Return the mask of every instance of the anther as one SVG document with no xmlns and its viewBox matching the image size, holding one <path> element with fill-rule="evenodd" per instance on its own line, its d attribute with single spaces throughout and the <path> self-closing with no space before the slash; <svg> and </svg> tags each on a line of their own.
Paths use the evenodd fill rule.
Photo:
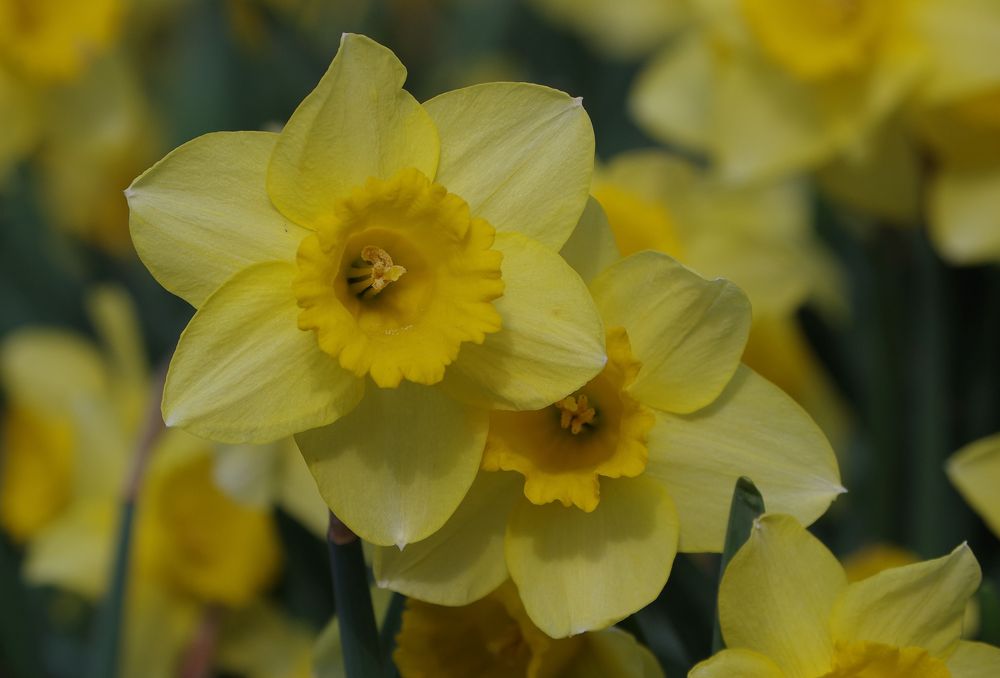
<svg viewBox="0 0 1000 678">
<path fill-rule="evenodd" d="M 363 247 L 360 259 L 355 261 L 347 271 L 348 287 L 351 292 L 357 296 L 368 299 L 375 296 L 391 283 L 399 280 L 406 270 L 403 266 L 395 265 L 390 255 L 383 249 L 371 245 Z"/>
<path fill-rule="evenodd" d="M 588 405 L 588 398 L 584 393 L 577 396 L 569 396 L 555 403 L 555 407 L 560 410 L 560 426 L 564 429 L 568 429 L 575 435 L 580 433 L 585 425 L 591 425 L 596 417 L 596 410 Z"/>
</svg>

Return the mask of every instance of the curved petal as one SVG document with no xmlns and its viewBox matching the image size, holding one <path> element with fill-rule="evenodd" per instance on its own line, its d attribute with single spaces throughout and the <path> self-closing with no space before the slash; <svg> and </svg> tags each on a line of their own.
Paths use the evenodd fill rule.
<svg viewBox="0 0 1000 678">
<path fill-rule="evenodd" d="M 946 662 L 952 678 L 993 678 L 1000 674 L 1000 649 L 984 643 L 961 641 Z"/>
<path fill-rule="evenodd" d="M 676 503 L 681 520 L 680 550 L 687 552 L 721 551 L 727 526 L 729 505 L 735 483 L 740 476 L 750 477 L 761 491 L 769 511 L 790 514 L 804 524 L 809 524 L 823 514 L 835 497 L 845 491 L 840 485 L 837 460 L 825 436 L 805 411 L 783 392 L 745 366 L 741 366 L 721 396 L 710 406 L 692 415 L 678 416 L 660 412 L 650 436 L 647 472 L 665 485 Z"/>
<path fill-rule="evenodd" d="M 689 672 L 689 678 L 785 678 L 785 676 L 776 664 L 767 657 L 759 653 L 744 649 L 725 649 L 709 659 L 699 663 Z"/>
<path fill-rule="evenodd" d="M 921 647 L 938 656 L 944 656 L 955 647 L 961 637 L 963 619 L 967 602 L 979 586 L 981 579 L 980 568 L 969 547 L 964 544 L 945 557 L 886 570 L 848 586 L 834 610 L 831 622 L 831 630 L 835 640 L 874 642 L 897 647 Z"/>
<path fill-rule="evenodd" d="M 199 436 L 222 442 L 267 442 L 331 422 L 351 410 L 363 394 L 363 382 L 341 368 L 336 360 L 319 350 L 312 333 L 297 329 L 298 309 L 291 289 L 296 267 L 292 264 L 275 262 L 254 265 L 236 274 L 206 300 L 182 334 L 170 365 L 163 396 L 163 414 L 168 426 L 179 426 Z"/>
<path fill-rule="evenodd" d="M 65 411 L 80 400 L 105 398 L 109 387 L 108 368 L 102 357 L 92 345 L 69 332 L 49 329 L 22 328 L 9 334 L 0 345 L 0 381 L 11 399 L 21 405 L 46 412 Z"/>
<path fill-rule="evenodd" d="M 279 260 L 294 261 L 296 249 L 306 232 L 291 223 L 274 209 L 266 192 L 265 175 L 269 158 L 278 138 L 276 134 L 261 132 L 222 132 L 201 136 L 177 148 L 135 180 L 125 192 L 130 211 L 130 230 L 137 253 L 159 284 L 197 308 L 233 274 L 254 263 Z"/>
<path fill-rule="evenodd" d="M 939 104 L 995 87 L 1000 79 L 1000 61 L 983 56 L 992 52 L 1000 37 L 1000 6 L 990 0 L 952 0 L 948 2 L 914 3 L 908 11 L 912 13 L 911 21 L 919 32 L 922 49 L 927 52 L 927 64 L 930 68 L 917 92 L 922 104 Z"/>
<path fill-rule="evenodd" d="M 617 678 L 664 678 L 664 674 L 656 659 L 648 649 L 637 642 L 631 634 L 613 627 L 599 631 L 590 633 L 582 637 L 584 642 L 572 664 L 567 668 L 564 674 L 568 678 L 603 678 L 609 676 Z"/>
<path fill-rule="evenodd" d="M 946 471 L 951 481 L 974 510 L 979 514 L 994 533 L 1000 536 L 1000 495 L 996 492 L 1000 484 L 1000 432 L 969 444 L 960 450 L 946 463 Z"/>
<path fill-rule="evenodd" d="M 590 281 L 606 268 L 616 262 L 620 257 L 613 233 L 604 210 L 596 199 L 591 197 L 573 233 L 560 250 L 560 254 L 584 281 Z"/>
<path fill-rule="evenodd" d="M 508 567 L 530 618 L 547 635 L 558 638 L 608 626 L 642 608 L 657 597 L 668 578 L 676 551 L 678 531 L 677 516 L 671 499 L 663 487 L 650 479 L 640 477 L 628 479 L 601 479 L 601 501 L 592 513 L 554 503 L 538 506 L 524 500 L 515 507 L 507 530 L 505 549 Z"/>
<path fill-rule="evenodd" d="M 579 99 L 550 88 L 526 83 L 489 83 L 450 91 L 423 104 L 437 125 L 441 139 L 441 157 L 436 181 L 466 200 L 475 216 L 486 219 L 500 232 L 516 230 L 558 250 L 570 235 L 587 202 L 594 158 L 594 135 L 590 120 Z"/>
<path fill-rule="evenodd" d="M 940 255 L 953 264 L 968 265 L 1000 260 L 1000 191 L 1000 165 L 991 167 L 945 168 L 932 182 L 930 192 L 930 235 Z"/>
<path fill-rule="evenodd" d="M 405 382 L 395 389 L 369 388 L 356 409 L 333 424 L 296 435 L 296 441 L 329 507 L 348 527 L 364 539 L 378 545 L 400 547 L 427 538 L 446 523 L 458 507 L 474 481 L 482 457 L 488 426 L 488 412 L 460 404 L 437 388 Z"/>
<path fill-rule="evenodd" d="M 373 563 L 374 576 L 378 585 L 430 603 L 452 606 L 466 605 L 483 597 L 500 586 L 508 577 L 503 548 L 505 531 L 510 511 L 521 494 L 519 475 L 507 472 L 480 472 L 457 510 L 439 530 L 424 540 L 409 544 L 402 551 L 393 546 L 375 548 Z"/>
<path fill-rule="evenodd" d="M 688 413 L 704 407 L 717 398 L 738 367 L 751 327 L 750 304 L 743 292 L 725 279 L 705 280 L 665 254 L 646 250 L 626 258 L 606 270 L 590 284 L 594 299 L 607 327 L 624 327 L 629 336 L 633 353 L 643 365 L 629 392 L 640 402 L 669 412 Z"/>
<path fill-rule="evenodd" d="M 402 86 L 407 72 L 393 52 L 364 36 L 344 33 L 338 53 L 318 85 L 303 101 L 286 124 L 274 149 L 267 175 L 267 191 L 278 210 L 299 225 L 312 229 L 332 217 L 334 204 L 371 177 L 386 179 L 405 168 L 415 168 L 433 180 L 438 163 L 439 143 L 434 123 L 424 109 Z"/>
<path fill-rule="evenodd" d="M 497 235 L 494 248 L 503 253 L 502 276 L 505 284 L 504 295 L 494 303 L 502 318 L 502 330 L 487 336 L 483 344 L 464 343 L 457 359 L 448 369 L 443 385 L 458 398 L 483 406 L 507 410 L 540 409 L 560 399 L 586 383 L 602 369 L 606 361 L 604 350 L 604 329 L 589 293 L 579 277 L 560 256 L 542 245 L 519 234 L 507 233 Z"/>
<path fill-rule="evenodd" d="M 732 559 L 721 581 L 719 595 L 719 620 L 727 647 L 753 649 L 769 657 L 789 676 L 820 676 L 828 673 L 833 653 L 833 643 L 828 630 L 829 617 L 837 598 L 846 587 L 846 575 L 835 557 L 791 516 L 768 514 L 755 521 L 750 538 Z"/>
</svg>

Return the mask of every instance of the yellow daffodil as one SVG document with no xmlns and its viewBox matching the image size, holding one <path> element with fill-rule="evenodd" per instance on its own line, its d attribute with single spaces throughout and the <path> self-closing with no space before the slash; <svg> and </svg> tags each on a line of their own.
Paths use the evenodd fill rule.
<svg viewBox="0 0 1000 678">
<path fill-rule="evenodd" d="M 871 135 L 915 95 L 926 101 L 939 101 L 996 75 L 1000 69 L 990 55 L 995 41 L 995 28 L 988 27 L 997 15 L 996 5 L 982 0 L 930 0 L 926 2 L 887 2 L 883 0 L 833 0 L 803 3 L 792 0 L 692 0 L 694 19 L 686 32 L 654 59 L 637 80 L 631 103 L 636 118 L 652 135 L 707 153 L 727 180 L 745 181 L 816 168 L 842 155 L 863 156 Z"/>
<path fill-rule="evenodd" d="M 280 134 L 245 132 L 206 135 L 179 148 L 135 181 L 127 191 L 135 249 L 160 283 L 199 308 L 179 341 L 166 382 L 163 409 L 167 423 L 222 442 L 265 442 L 304 431 L 297 439 L 329 506 L 352 529 L 372 543 L 401 545 L 428 536 L 452 514 L 476 475 L 485 442 L 489 407 L 520 409 L 542 407 L 589 381 L 604 365 L 600 320 L 583 283 L 556 251 L 572 231 L 586 203 L 593 162 L 593 132 L 580 101 L 554 90 L 527 84 L 488 84 L 446 93 L 422 105 L 402 88 L 406 71 L 390 51 L 363 36 L 345 35 L 336 58 L 316 89 L 300 105 Z"/>
<path fill-rule="evenodd" d="M 978 513 L 993 532 L 1000 538 L 1000 498 L 997 494 L 996 490 L 1000 481 L 1000 434 L 995 434 L 969 444 L 961 449 L 948 461 L 946 468 L 949 478 L 972 508 Z"/>
<path fill-rule="evenodd" d="M 462 605 L 481 598 L 510 576 L 533 623 L 548 635 L 559 638 L 609 625 L 651 602 L 666 583 L 676 552 L 721 551 L 733 485 L 740 475 L 752 476 L 769 502 L 811 523 L 841 491 L 835 457 L 825 437 L 804 411 L 776 387 L 739 362 L 750 326 L 750 307 L 744 294 L 728 280 L 706 281 L 663 254 L 645 251 L 616 263 L 595 278 L 590 287 L 607 328 L 608 366 L 585 386 L 537 411 L 492 413 L 482 471 L 455 515 L 432 537 L 402 549 L 382 548 L 375 551 L 374 568 L 378 584 L 439 605 Z"/>
<path fill-rule="evenodd" d="M 402 678 L 489 676 L 499 678 L 597 678 L 603 676 L 622 678 L 663 678 L 663 673 L 653 655 L 625 632 L 613 628 L 562 639 L 552 639 L 540 631 L 527 616 L 513 585 L 508 581 L 486 597 L 467 606 L 446 607 L 408 599 L 393 658 Z"/>
<path fill-rule="evenodd" d="M 692 669 L 690 678 L 870 678 L 976 678 L 1000 673 L 1000 648 L 960 640 L 966 603 L 979 586 L 981 575 L 977 561 L 966 544 L 941 558 L 887 570 L 849 585 L 844 570 L 833 555 L 792 517 L 770 513 L 756 521 L 748 542 L 738 551 L 723 576 L 719 594 L 719 619 L 727 649 Z"/>
</svg>

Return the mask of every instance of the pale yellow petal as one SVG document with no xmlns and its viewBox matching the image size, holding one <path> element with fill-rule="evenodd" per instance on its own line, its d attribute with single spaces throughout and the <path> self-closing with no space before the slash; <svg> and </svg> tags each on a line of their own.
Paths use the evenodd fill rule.
<svg viewBox="0 0 1000 678">
<path fill-rule="evenodd" d="M 291 286 L 297 270 L 293 264 L 275 262 L 254 265 L 236 274 L 205 302 L 183 333 L 174 354 L 164 390 L 163 411 L 167 425 L 182 427 L 197 435 L 223 442 L 269 442 L 294 433 L 330 423 L 352 409 L 362 395 L 363 382 L 342 369 L 335 360 L 318 349 L 313 333 L 297 329 L 298 310 Z"/>
<path fill-rule="evenodd" d="M 946 470 L 949 478 L 965 499 L 982 518 L 995 534 L 1000 535 L 1000 493 L 996 492 L 1000 484 L 1000 433 L 972 442 L 960 450 L 946 463 Z"/>
<path fill-rule="evenodd" d="M 746 649 L 727 649 L 718 653 L 709 659 L 701 662 L 690 671 L 689 678 L 785 678 L 785 673 L 766 656 Z"/>
<path fill-rule="evenodd" d="M 5 182 L 11 169 L 28 154 L 38 140 L 40 119 L 38 108 L 38 103 L 29 88 L 24 87 L 22 82 L 12 76 L 4 69 L 0 69 L 0 116 L 4 121 L 5 129 L 0 138 L 0 182 Z"/>
<path fill-rule="evenodd" d="M 685 413 L 696 411 L 715 400 L 737 368 L 749 334 L 751 319 L 750 304 L 743 292 L 725 279 L 707 281 L 662 253 L 644 251 L 623 259 L 599 275 L 591 284 L 591 291 L 607 327 L 624 327 L 630 339 L 633 353 L 643 366 L 629 392 L 641 402 L 670 412 Z"/>
<path fill-rule="evenodd" d="M 921 647 L 940 657 L 946 656 L 960 640 L 966 604 L 980 584 L 981 574 L 979 566 L 969 547 L 964 544 L 945 557 L 886 570 L 848 586 L 835 608 L 831 622 L 831 630 L 835 640 L 874 642 L 897 647 Z"/>
<path fill-rule="evenodd" d="M 294 261 L 296 249 L 307 232 L 282 217 L 272 205 L 266 191 L 265 179 L 268 162 L 278 135 L 262 132 L 209 133 L 179 147 L 135 180 L 126 192 L 130 210 L 130 229 L 136 250 L 143 262 L 162 286 L 197 307 L 232 275 L 254 263 L 279 260 Z"/>
<path fill-rule="evenodd" d="M 918 32 L 922 47 L 927 53 L 927 60 L 930 70 L 918 92 L 921 102 L 939 104 L 993 87 L 1000 83 L 1000 60 L 991 57 L 1000 38 L 1000 5 L 992 0 L 949 0 L 944 2 L 922 2 L 912 3 L 910 20 Z"/>
<path fill-rule="evenodd" d="M 319 491 L 316 482 L 292 438 L 279 443 L 280 470 L 277 500 L 281 508 L 287 512 L 318 537 L 325 538 L 328 522 L 328 508 Z"/>
<path fill-rule="evenodd" d="M 107 393 L 109 385 L 107 368 L 102 357 L 92 345 L 71 333 L 52 329 L 22 328 L 9 334 L 0 346 L 0 379 L 8 396 L 22 406 L 39 409 L 44 412 L 67 411 L 74 402 L 89 398 L 98 398 Z"/>
<path fill-rule="evenodd" d="M 613 234 L 604 211 L 599 203 L 591 197 L 573 233 L 563 246 L 559 253 L 583 280 L 588 282 L 602 271 L 620 258 Z"/>
<path fill-rule="evenodd" d="M 499 232 L 514 231 L 523 233 L 554 249 L 559 249 L 568 238 L 587 202 L 594 157 L 594 135 L 590 120 L 580 100 L 554 89 L 526 83 L 489 83 L 448 92 L 426 102 L 425 106 L 439 129 L 441 140 L 441 158 L 436 181 L 466 200 L 475 216 L 487 219 Z"/>
<path fill-rule="evenodd" d="M 326 502 L 339 519 L 365 540 L 378 545 L 400 547 L 424 539 L 440 529 L 456 510 L 475 479 L 482 456 L 488 425 L 488 412 L 460 404 L 438 388 L 404 382 L 396 389 L 369 388 L 355 410 L 332 425 L 298 434 L 295 438 Z"/>
<path fill-rule="evenodd" d="M 647 473 L 666 485 L 676 503 L 681 523 L 680 551 L 721 551 L 727 526 L 729 505 L 735 483 L 740 476 L 750 477 L 760 490 L 769 511 L 789 514 L 808 525 L 824 513 L 834 498 L 843 492 L 836 458 L 825 436 L 805 411 L 779 389 L 742 365 L 721 396 L 710 406 L 692 415 L 680 416 L 659 412 L 657 422 L 650 434 Z"/>
<path fill-rule="evenodd" d="M 278 608 L 259 602 L 243 610 L 229 614 L 223 619 L 219 633 L 215 666 L 248 678 L 312 678 L 311 667 L 315 634 L 307 625 L 291 617 Z"/>
<path fill-rule="evenodd" d="M 604 328 L 590 295 L 581 279 L 560 256 L 537 242 L 518 234 L 498 234 L 494 248 L 503 253 L 502 274 L 505 285 L 504 295 L 494 303 L 502 318 L 502 330 L 487 336 L 483 344 L 464 343 L 458 358 L 447 370 L 444 386 L 457 397 L 482 406 L 510 410 L 540 409 L 576 390 L 596 375 L 605 365 Z"/>
<path fill-rule="evenodd" d="M 1000 674 L 1000 648 L 983 643 L 962 641 L 948 658 L 946 662 L 952 678 L 994 678 Z"/>
<path fill-rule="evenodd" d="M 930 188 L 930 235 L 937 250 L 947 261 L 959 265 L 968 265 L 1000 260 L 1000 162 L 989 166 L 945 167 L 932 182 Z"/>
<path fill-rule="evenodd" d="M 403 87 L 407 71 L 390 50 L 364 36 L 344 33 L 338 53 L 318 85 L 303 101 L 286 124 L 274 149 L 267 175 L 267 191 L 278 210 L 300 226 L 312 228 L 333 218 L 333 206 L 354 188 L 362 186 L 369 177 L 387 179 L 405 168 L 415 168 L 433 180 L 438 163 L 439 143 L 434 123 L 421 105 Z"/>
<path fill-rule="evenodd" d="M 647 648 L 639 644 L 631 634 L 613 627 L 584 635 L 584 643 L 573 662 L 565 671 L 564 678 L 604 678 L 608 677 L 623 678 L 664 678 L 664 674 L 656 659 Z"/>
<path fill-rule="evenodd" d="M 131 576 L 128 582 L 128 590 L 126 594 L 121 655 L 121 678 L 176 678 L 177 670 L 197 631 L 203 612 L 201 605 L 188 598 L 182 597 L 155 578 Z"/>
<path fill-rule="evenodd" d="M 730 562 L 721 582 L 719 596 L 719 617 L 726 647 L 754 650 L 772 659 L 789 678 L 811 678 L 826 674 L 831 664 L 833 645 L 828 628 L 829 618 L 836 600 L 846 587 L 846 577 L 836 558 L 792 517 L 779 514 L 768 514 L 756 521 L 749 539 Z"/>
<path fill-rule="evenodd" d="M 480 473 L 457 510 L 441 528 L 427 539 L 409 544 L 402 551 L 394 546 L 378 547 L 374 550 L 373 567 L 375 579 L 378 585 L 427 602 L 450 606 L 465 605 L 481 598 L 497 588 L 509 577 L 504 558 L 504 535 L 511 508 L 521 495 L 522 482 L 518 474 L 506 472 L 485 472 Z"/>
<path fill-rule="evenodd" d="M 673 502 L 663 487 L 651 479 L 641 477 L 628 479 L 601 479 L 601 501 L 592 513 L 554 503 L 538 506 L 523 500 L 514 508 L 507 531 L 505 551 L 508 567 L 532 622 L 548 635 L 559 638 L 609 626 L 653 601 L 666 583 L 676 551 L 678 524 Z"/>
</svg>

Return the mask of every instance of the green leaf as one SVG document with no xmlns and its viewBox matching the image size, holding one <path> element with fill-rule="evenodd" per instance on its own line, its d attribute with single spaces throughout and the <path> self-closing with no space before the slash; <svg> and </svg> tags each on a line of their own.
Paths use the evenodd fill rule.
<svg viewBox="0 0 1000 678">
<path fill-rule="evenodd" d="M 749 537 L 754 521 L 765 512 L 764 499 L 750 478 L 742 477 L 737 481 L 732 499 L 726 536 L 720 564 L 719 579 L 720 584 L 726 568 L 732 558 Z M 713 628 L 713 654 L 725 648 L 718 619 L 718 607 L 716 603 L 716 613 Z"/>
</svg>

